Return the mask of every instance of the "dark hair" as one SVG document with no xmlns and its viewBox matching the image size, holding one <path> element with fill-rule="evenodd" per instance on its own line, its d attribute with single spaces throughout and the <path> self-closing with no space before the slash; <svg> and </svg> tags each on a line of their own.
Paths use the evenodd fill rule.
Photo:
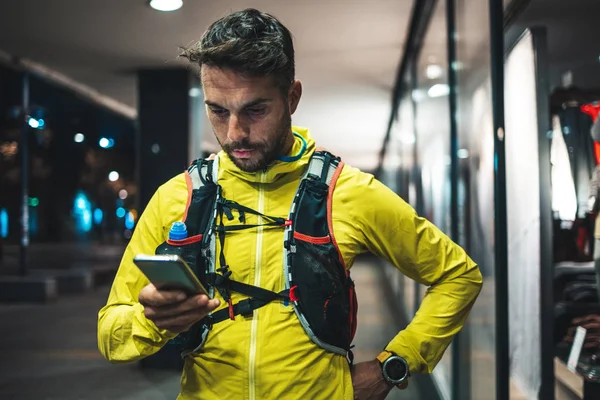
<svg viewBox="0 0 600 400">
<path fill-rule="evenodd" d="M 253 76 L 274 76 L 277 85 L 287 92 L 295 77 L 294 52 L 291 34 L 287 28 L 272 15 L 250 8 L 245 10 L 230 14 L 214 22 L 203 35 L 199 42 L 188 48 L 184 48 L 181 56 L 200 66 L 205 65 L 227 68 Z"/>
</svg>

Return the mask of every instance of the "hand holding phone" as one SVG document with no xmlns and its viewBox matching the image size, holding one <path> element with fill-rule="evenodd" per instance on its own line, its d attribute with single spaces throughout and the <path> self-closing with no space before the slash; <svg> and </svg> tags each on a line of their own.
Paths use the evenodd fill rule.
<svg viewBox="0 0 600 400">
<path fill-rule="evenodd" d="M 207 292 L 193 274 L 185 262 L 177 256 L 149 256 L 141 255 L 134 258 L 134 262 L 152 283 L 143 288 L 140 292 L 138 300 L 144 307 L 144 314 L 146 318 L 154 322 L 159 329 L 164 329 L 174 333 L 186 332 L 193 324 L 201 320 L 220 305 L 220 300 L 208 298 Z"/>
<path fill-rule="evenodd" d="M 159 290 L 153 284 L 149 284 L 140 291 L 139 297 L 139 301 L 144 307 L 144 314 L 146 318 L 152 321 L 160 329 L 164 329 L 174 333 L 179 333 L 184 332 L 190 329 L 192 325 L 201 320 L 217 308 L 220 304 L 219 299 L 210 299 L 204 294 L 200 294 L 189 296 L 183 291 L 171 290 Z"/>
</svg>

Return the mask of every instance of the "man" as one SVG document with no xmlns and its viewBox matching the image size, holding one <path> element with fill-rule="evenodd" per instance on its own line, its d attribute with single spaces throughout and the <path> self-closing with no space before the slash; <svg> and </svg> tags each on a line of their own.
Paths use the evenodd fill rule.
<svg viewBox="0 0 600 400">
<path fill-rule="evenodd" d="M 303 328 L 294 308 L 282 301 L 275 301 L 255 310 L 248 316 L 237 315 L 212 326 L 202 347 L 186 357 L 179 399 L 383 399 L 395 386 L 406 387 L 408 373 L 394 379 L 394 369 L 407 365 L 411 373 L 430 373 L 456 333 L 460 330 L 481 288 L 482 278 L 478 268 L 463 251 L 429 222 L 419 217 L 409 205 L 371 176 L 345 165 L 337 179 L 331 205 L 331 226 L 343 265 L 349 269 L 357 255 L 370 251 L 388 260 L 406 275 L 430 287 L 418 313 L 409 326 L 392 340 L 377 360 L 351 365 L 345 357 L 316 344 Z M 199 66 L 208 116 L 223 151 L 219 153 L 218 181 L 224 197 L 264 215 L 283 216 L 288 214 L 302 175 L 308 166 L 316 147 L 307 129 L 291 126 L 291 115 L 295 112 L 302 94 L 302 85 L 294 76 L 294 51 L 290 33 L 276 18 L 252 9 L 227 15 L 210 26 L 198 44 L 184 52 L 184 56 Z M 179 333 L 185 332 L 209 314 L 229 307 L 220 293 L 210 300 L 204 295 L 186 297 L 183 293 L 156 290 L 132 264 L 135 254 L 152 253 L 164 241 L 171 224 L 184 218 L 188 190 L 183 173 L 161 186 L 146 207 L 121 263 L 106 306 L 99 313 L 99 348 L 105 357 L 114 362 L 134 361 L 153 354 Z M 228 234 L 221 247 L 235 281 L 278 292 L 285 288 L 282 230 L 259 227 Z M 244 223 L 255 224 L 262 217 L 246 214 Z M 232 293 L 233 304 L 245 298 L 238 293 Z"/>
</svg>

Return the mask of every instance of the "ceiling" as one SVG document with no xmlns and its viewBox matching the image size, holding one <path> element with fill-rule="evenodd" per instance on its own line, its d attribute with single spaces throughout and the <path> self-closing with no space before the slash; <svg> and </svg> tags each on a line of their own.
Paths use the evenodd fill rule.
<svg viewBox="0 0 600 400">
<path fill-rule="evenodd" d="M 271 13 L 280 19 L 291 31 L 295 39 L 297 76 L 304 84 L 304 94 L 299 108 L 292 121 L 296 124 L 309 127 L 321 146 L 339 154 L 349 163 L 364 169 L 374 169 L 390 112 L 391 96 L 396 71 L 401 55 L 413 0 L 305 0 L 296 2 L 271 0 L 233 1 L 186 0 L 182 9 L 168 13 L 153 11 L 144 0 L 21 0 L 17 1 L 1 0 L 0 5 L 0 50 L 15 56 L 23 57 L 42 64 L 92 88 L 132 108 L 136 108 L 135 70 L 139 68 L 177 66 L 178 45 L 187 45 L 199 39 L 209 24 L 229 12 L 252 7 Z"/>
<path fill-rule="evenodd" d="M 547 39 L 550 77 L 552 87 L 562 86 L 562 76 L 567 72 L 572 72 L 573 84 L 585 89 L 600 89 L 600 43 L 598 39 L 600 32 L 598 21 L 600 14 L 600 1 L 588 0 L 532 0 L 511 28 L 512 34 L 508 41 L 514 40 L 516 35 L 527 27 L 542 26 L 547 29 Z"/>
</svg>

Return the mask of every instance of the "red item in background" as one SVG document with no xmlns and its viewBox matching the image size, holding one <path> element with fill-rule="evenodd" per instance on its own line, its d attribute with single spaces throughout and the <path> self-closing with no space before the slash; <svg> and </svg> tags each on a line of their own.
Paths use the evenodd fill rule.
<svg viewBox="0 0 600 400">
<path fill-rule="evenodd" d="M 600 104 L 585 104 L 580 107 L 581 111 L 587 114 L 592 118 L 593 122 L 595 122 L 597 118 L 600 113 Z"/>
<path fill-rule="evenodd" d="M 591 117 L 594 123 L 597 119 L 600 112 L 600 104 L 585 104 L 580 107 L 581 111 L 587 114 Z M 596 165 L 600 164 L 600 142 L 594 141 L 594 152 L 596 163 Z"/>
</svg>

